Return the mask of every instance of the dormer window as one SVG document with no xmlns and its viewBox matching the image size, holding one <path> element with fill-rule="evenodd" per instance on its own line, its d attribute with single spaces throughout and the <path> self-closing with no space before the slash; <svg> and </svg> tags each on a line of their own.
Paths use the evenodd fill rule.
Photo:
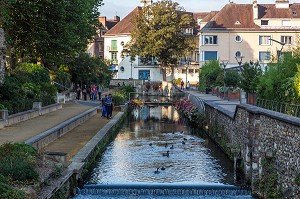
<svg viewBox="0 0 300 199">
<path fill-rule="evenodd" d="M 261 25 L 263 26 L 267 26 L 268 24 L 268 20 L 261 20 Z"/>
<path fill-rule="evenodd" d="M 236 20 L 235 25 L 240 25 L 241 24 L 238 20 L 237 22 Z"/>
</svg>

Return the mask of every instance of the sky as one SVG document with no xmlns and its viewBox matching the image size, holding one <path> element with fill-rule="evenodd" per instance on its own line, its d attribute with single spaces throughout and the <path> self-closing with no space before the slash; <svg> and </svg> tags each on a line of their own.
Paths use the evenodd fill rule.
<svg viewBox="0 0 300 199">
<path fill-rule="evenodd" d="M 136 6 L 140 6 L 140 0 L 103 0 L 104 6 L 101 6 L 100 10 L 101 16 L 105 16 L 109 19 L 111 19 L 116 15 L 120 16 L 121 18 L 122 19 L 133 10 Z M 173 0 L 173 2 L 177 2 L 181 6 L 183 6 L 186 11 L 193 12 L 203 12 L 220 10 L 223 6 L 229 2 L 229 0 L 179 0 Z M 242 4 L 246 3 L 247 4 L 252 4 L 254 0 L 230 0 L 234 2 L 235 3 Z M 257 0 L 258 4 L 274 4 L 276 0 Z M 290 3 L 298 2 L 299 4 L 300 0 L 290 0 Z M 154 3 L 158 0 L 153 0 Z"/>
</svg>

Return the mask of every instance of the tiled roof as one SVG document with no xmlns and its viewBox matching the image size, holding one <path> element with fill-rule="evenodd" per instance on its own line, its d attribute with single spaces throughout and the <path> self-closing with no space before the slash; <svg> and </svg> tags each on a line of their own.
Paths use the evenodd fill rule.
<svg viewBox="0 0 300 199">
<path fill-rule="evenodd" d="M 209 14 L 205 16 L 202 20 L 202 22 L 207 22 L 211 20 L 219 11 L 210 11 L 212 12 L 208 13 Z"/>
<path fill-rule="evenodd" d="M 232 29 L 257 30 L 261 28 L 254 23 L 253 8 L 253 4 L 239 4 L 231 3 L 226 5 L 218 12 L 211 13 L 205 17 L 202 21 L 209 23 L 201 30 L 206 31 L 210 29 Z M 258 4 L 258 19 L 267 19 L 276 18 L 283 19 L 300 18 L 300 3 L 293 3 L 295 4 L 290 4 L 289 8 L 276 8 L 276 4 Z"/>
<path fill-rule="evenodd" d="M 231 3 L 224 6 L 209 22 L 204 28 L 210 28 L 229 29 L 250 28 L 255 29 L 260 28 L 254 22 L 253 17 L 253 13 L 252 4 L 239 4 Z"/>
<path fill-rule="evenodd" d="M 105 36 L 109 36 L 122 35 L 130 35 L 130 33 L 133 28 L 131 21 L 132 17 L 142 9 L 141 7 L 137 7 L 125 17 L 118 23 L 108 31 L 106 32 Z M 192 16 L 196 21 L 196 23 L 198 18 L 205 18 L 208 14 L 212 14 L 208 12 L 199 12 L 195 13 L 189 12 L 184 12 L 182 13 L 186 13 Z M 194 31 L 195 34 L 197 34 L 197 27 Z"/>
<path fill-rule="evenodd" d="M 258 4 L 259 12 L 259 18 L 300 18 L 300 4 L 298 3 L 293 3 L 295 4 L 290 4 L 290 7 L 288 8 L 276 8 L 276 5 L 274 4 Z M 292 13 L 294 12 L 295 14 Z"/>
<path fill-rule="evenodd" d="M 131 21 L 132 17 L 142 9 L 141 7 L 137 7 L 125 17 L 118 23 L 112 28 L 110 30 L 106 32 L 105 36 L 114 35 L 118 35 L 122 34 L 126 35 L 130 35 L 130 31 L 132 30 L 132 25 Z"/>
<path fill-rule="evenodd" d="M 193 15 L 194 20 L 197 21 L 199 19 L 204 19 L 208 14 L 209 16 L 210 12 L 194 12 Z"/>
</svg>

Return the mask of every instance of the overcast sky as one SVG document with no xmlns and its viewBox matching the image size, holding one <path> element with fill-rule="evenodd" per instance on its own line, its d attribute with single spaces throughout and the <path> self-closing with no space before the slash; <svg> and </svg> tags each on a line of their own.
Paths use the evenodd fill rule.
<svg viewBox="0 0 300 199">
<path fill-rule="evenodd" d="M 140 6 L 140 0 L 103 0 L 104 6 L 100 7 L 101 16 L 107 16 L 108 19 L 110 19 L 117 15 L 121 17 L 121 19 L 123 18 L 133 10 L 136 6 Z M 229 0 L 173 0 L 173 2 L 177 2 L 182 6 L 184 7 L 186 11 L 195 12 L 203 12 L 207 11 L 220 10 L 223 6 L 229 2 Z M 275 0 L 257 0 L 258 4 L 264 4 L 275 3 Z M 254 1 L 252 0 L 230 0 L 236 3 L 245 3 L 250 4 Z M 290 0 L 290 3 L 298 2 L 299 4 L 300 0 Z M 155 3 L 158 0 L 154 0 Z"/>
</svg>

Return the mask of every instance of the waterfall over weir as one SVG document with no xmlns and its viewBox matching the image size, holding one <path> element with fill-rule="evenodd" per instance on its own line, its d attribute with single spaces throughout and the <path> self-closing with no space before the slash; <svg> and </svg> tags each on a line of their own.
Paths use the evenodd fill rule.
<svg viewBox="0 0 300 199">
<path fill-rule="evenodd" d="M 85 185 L 83 189 L 80 190 L 80 194 L 83 195 L 119 196 L 122 195 L 126 196 L 130 195 L 141 196 L 141 195 L 145 196 L 149 195 L 162 196 L 228 196 L 250 196 L 251 194 L 250 190 L 236 186 L 230 185 L 215 184 L 203 185 L 189 185 L 185 184 L 181 185 L 171 184 L 113 184 L 106 185 L 104 184 L 98 185 Z"/>
</svg>

